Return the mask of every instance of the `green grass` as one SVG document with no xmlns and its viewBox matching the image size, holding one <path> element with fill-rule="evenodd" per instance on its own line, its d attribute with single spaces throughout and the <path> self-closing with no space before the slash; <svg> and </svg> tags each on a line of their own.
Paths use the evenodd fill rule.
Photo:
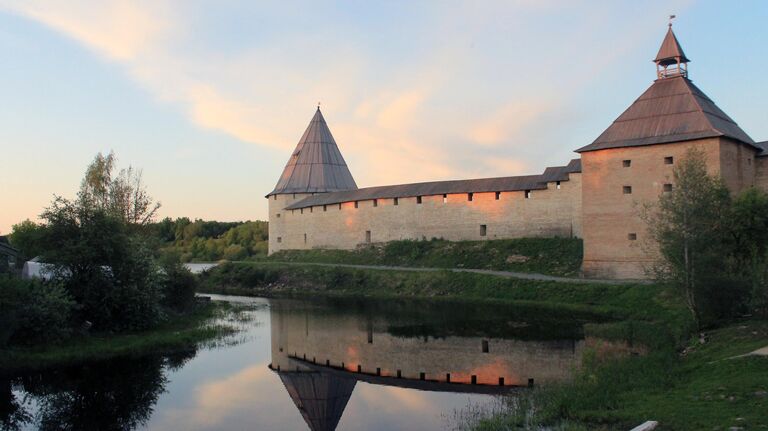
<svg viewBox="0 0 768 431">
<path fill-rule="evenodd" d="M 380 270 L 272 263 L 227 263 L 201 275 L 200 292 L 239 294 L 261 296 L 300 296 L 315 295 L 384 298 L 400 297 L 484 301 L 534 305 L 590 312 L 614 320 L 632 319 L 653 322 L 674 322 L 686 328 L 690 321 L 679 298 L 663 286 L 643 284 L 623 284 L 619 285 L 538 281 L 509 278 L 473 273 L 458 273 L 449 271 L 423 272 Z"/>
<path fill-rule="evenodd" d="M 578 274 L 581 266 L 583 251 L 582 241 L 577 238 L 522 238 L 518 239 L 478 241 L 461 241 L 457 242 L 435 239 L 427 241 L 404 240 L 366 246 L 362 246 L 355 250 L 291 250 L 281 251 L 261 260 L 268 261 L 329 263 L 450 268 L 465 268 L 502 270 L 538 273 L 563 276 L 574 276 Z"/>
<path fill-rule="evenodd" d="M 204 304 L 192 314 L 177 318 L 155 329 L 142 332 L 116 335 L 110 334 L 97 334 L 72 338 L 60 344 L 0 350 L 0 369 L 7 371 L 36 369 L 74 364 L 82 362 L 128 355 L 141 355 L 158 352 L 166 353 L 186 349 L 206 340 L 211 340 L 231 333 L 235 330 L 227 326 L 210 324 L 211 320 L 232 312 L 230 305 L 219 303 Z"/>
<path fill-rule="evenodd" d="M 627 430 L 647 420 L 659 420 L 662 430 L 725 430 L 735 426 L 751 429 L 768 429 L 768 358 L 762 357 L 731 358 L 735 355 L 747 353 L 768 344 L 768 321 L 746 321 L 712 331 L 708 343 L 690 348 L 682 358 L 675 349 L 657 350 L 645 356 L 602 362 L 593 358 L 586 365 L 576 380 L 567 384 L 537 390 L 524 398 L 523 406 L 535 405 L 537 413 L 531 422 L 552 427 L 556 429 Z M 466 427 L 479 430 L 500 430 L 517 429 L 526 419 L 526 413 L 510 401 L 504 411 L 484 418 Z"/>
</svg>

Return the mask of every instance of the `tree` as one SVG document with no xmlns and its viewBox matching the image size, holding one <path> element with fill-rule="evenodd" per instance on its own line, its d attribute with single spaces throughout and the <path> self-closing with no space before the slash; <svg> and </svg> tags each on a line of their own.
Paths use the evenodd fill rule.
<svg viewBox="0 0 768 431">
<path fill-rule="evenodd" d="M 10 244 L 20 251 L 24 260 L 34 258 L 42 253 L 41 243 L 44 227 L 33 222 L 28 219 L 12 226 L 12 232 L 9 236 Z"/>
<path fill-rule="evenodd" d="M 97 206 L 93 206 L 80 199 L 73 201 L 58 197 L 40 216 L 46 223 L 42 242 L 44 249 L 43 260 L 55 266 L 55 280 L 62 284 L 78 305 L 79 319 L 91 321 L 97 329 L 124 330 L 148 328 L 160 321 L 163 315 L 160 306 L 162 294 L 162 282 L 151 254 L 141 239 L 132 233 L 125 220 Z"/>
<path fill-rule="evenodd" d="M 752 307 L 764 316 L 768 316 L 768 193 L 753 187 L 744 191 L 734 200 L 731 227 L 734 243 L 733 252 L 734 250 L 733 271 L 738 275 L 747 279 L 751 285 Z"/>
<path fill-rule="evenodd" d="M 720 178 L 707 174 L 705 156 L 701 151 L 690 149 L 674 170 L 674 190 L 662 194 L 656 204 L 646 205 L 642 215 L 648 225 L 650 235 L 659 251 L 660 260 L 654 269 L 658 279 L 672 283 L 682 291 L 697 328 L 701 326 L 702 314 L 708 293 L 727 277 L 722 260 L 727 256 L 730 241 L 728 227 L 730 204 L 730 193 Z"/>
<path fill-rule="evenodd" d="M 122 219 L 130 226 L 144 226 L 151 223 L 161 205 L 159 202 L 155 203 L 148 193 L 142 179 L 143 175 L 142 171 L 131 166 L 121 170 L 117 176 L 112 175 L 117 161 L 114 153 L 110 152 L 107 156 L 99 153 L 88 167 L 82 183 L 78 198 L 83 206 L 92 206 L 110 213 Z"/>
</svg>

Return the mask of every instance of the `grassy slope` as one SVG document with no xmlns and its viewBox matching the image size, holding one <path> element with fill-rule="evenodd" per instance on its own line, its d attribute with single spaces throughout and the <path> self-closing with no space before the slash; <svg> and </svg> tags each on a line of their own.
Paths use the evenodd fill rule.
<svg viewBox="0 0 768 431">
<path fill-rule="evenodd" d="M 700 430 L 745 425 L 766 425 L 767 398 L 761 391 L 768 391 L 768 358 L 723 359 L 768 345 L 768 322 L 748 321 L 714 331 L 708 344 L 694 348 L 684 357 L 679 357 L 679 348 L 690 332 L 690 319 L 677 296 L 664 287 L 655 285 L 634 285 L 572 284 L 510 279 L 478 274 L 442 272 L 421 273 L 307 266 L 289 266 L 272 263 L 225 264 L 203 277 L 202 290 L 230 293 L 266 295 L 331 295 L 377 297 L 421 297 L 532 304 L 540 307 L 593 313 L 611 321 L 588 325 L 584 332 L 589 336 L 642 344 L 653 348 L 649 355 L 617 360 L 586 358 L 584 370 L 575 381 L 561 386 L 543 388 L 532 393 L 540 416 L 536 419 L 554 426 L 561 424 L 564 429 L 629 429 L 647 419 L 660 420 L 664 429 Z M 514 414 L 508 413 L 484 420 L 477 429 L 490 430 L 515 429 L 512 425 L 518 422 Z"/>
<path fill-rule="evenodd" d="M 762 357 L 751 357 L 728 359 L 734 355 L 746 353 L 768 344 L 768 321 L 752 321 L 740 323 L 713 331 L 707 344 L 697 346 L 681 359 L 675 351 L 656 351 L 646 356 L 602 363 L 588 363 L 583 372 L 574 382 L 557 387 L 543 388 L 530 395 L 528 402 L 537 405 L 539 414 L 536 421 L 556 429 L 627 430 L 648 419 L 659 420 L 662 430 L 694 430 L 715 429 L 726 430 L 734 426 L 750 429 L 763 429 L 768 428 L 768 358 Z M 489 417 L 474 425 L 474 429 L 487 431 L 514 429 L 524 422 L 512 407 L 504 413 Z"/>
<path fill-rule="evenodd" d="M 392 271 L 293 265 L 274 263 L 227 263 L 204 274 L 201 278 L 200 291 L 207 292 L 271 296 L 306 295 L 333 295 L 375 297 L 411 297 L 528 303 L 577 309 L 597 313 L 613 319 L 631 318 L 648 321 L 688 321 L 679 303 L 664 287 L 649 285 L 618 285 L 546 282 L 506 278 L 474 273 Z"/>
<path fill-rule="evenodd" d="M 193 314 L 174 320 L 155 329 L 143 332 L 117 335 L 95 334 L 91 336 L 74 338 L 58 345 L 39 347 L 17 348 L 0 351 L 0 369 L 8 371 L 41 368 L 71 364 L 85 361 L 103 359 L 124 355 L 138 355 L 156 352 L 167 352 L 186 349 L 200 342 L 218 337 L 233 332 L 231 328 L 206 324 L 213 318 L 222 316 L 230 310 L 226 304 L 212 303 L 203 306 Z"/>
<path fill-rule="evenodd" d="M 264 260 L 271 261 L 333 263 L 451 268 L 457 267 L 543 273 L 552 275 L 573 276 L 578 274 L 582 259 L 582 240 L 574 238 L 520 238 L 522 239 L 452 242 L 444 240 L 417 241 L 405 240 L 373 245 L 353 250 L 293 250 L 279 252 Z"/>
</svg>

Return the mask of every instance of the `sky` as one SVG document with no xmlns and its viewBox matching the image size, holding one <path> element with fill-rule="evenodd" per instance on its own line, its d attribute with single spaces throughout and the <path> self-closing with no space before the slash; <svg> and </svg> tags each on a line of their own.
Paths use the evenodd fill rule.
<svg viewBox="0 0 768 431">
<path fill-rule="evenodd" d="M 768 140 L 768 25 L 768 1 L 573 1 L 533 0 L 342 2 L 215 0 L 71 0 L 65 1 L 0 0 L 0 234 L 9 233 L 12 225 L 28 218 L 34 221 L 55 195 L 74 197 L 87 166 L 97 153 L 114 151 L 121 167 L 141 167 L 149 193 L 162 204 L 160 216 L 200 218 L 226 221 L 267 219 L 267 199 L 318 103 L 359 187 L 436 180 L 534 174 L 577 157 L 573 150 L 590 143 L 655 80 L 654 57 L 666 31 L 669 14 L 677 14 L 673 28 L 690 61 L 690 78 L 756 141 Z"/>
</svg>

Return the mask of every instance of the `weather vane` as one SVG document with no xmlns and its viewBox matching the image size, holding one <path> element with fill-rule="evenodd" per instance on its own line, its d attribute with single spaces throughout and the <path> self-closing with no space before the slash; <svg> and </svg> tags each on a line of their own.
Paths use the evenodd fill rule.
<svg viewBox="0 0 768 431">
<path fill-rule="evenodd" d="M 672 22 L 676 17 L 676 15 L 672 14 L 673 15 L 669 15 L 669 24 L 668 24 L 670 28 L 672 26 Z"/>
</svg>

